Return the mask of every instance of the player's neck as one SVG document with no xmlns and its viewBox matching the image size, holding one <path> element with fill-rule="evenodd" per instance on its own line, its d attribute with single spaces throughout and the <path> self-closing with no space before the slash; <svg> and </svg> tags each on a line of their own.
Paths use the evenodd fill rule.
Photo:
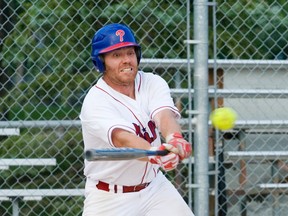
<svg viewBox="0 0 288 216">
<path fill-rule="evenodd" d="M 125 86 L 122 82 L 122 84 L 113 82 L 109 79 L 108 79 L 104 76 L 103 75 L 103 79 L 107 84 L 108 85 L 113 89 L 118 92 L 127 96 L 133 99 L 135 99 L 135 82 L 133 82 L 129 84 L 125 84 Z"/>
<path fill-rule="evenodd" d="M 122 87 L 118 88 L 118 90 L 114 88 L 114 90 L 115 90 L 133 99 L 135 99 L 135 92 L 134 88 L 135 90 L 134 86 L 132 87 L 133 86 L 128 86 L 126 87 Z"/>
</svg>

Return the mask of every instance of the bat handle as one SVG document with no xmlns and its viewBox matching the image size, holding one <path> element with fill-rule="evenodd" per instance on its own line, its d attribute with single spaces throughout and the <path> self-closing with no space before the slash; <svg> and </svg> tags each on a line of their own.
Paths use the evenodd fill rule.
<svg viewBox="0 0 288 216">
<path fill-rule="evenodd" d="M 93 154 L 92 150 L 88 150 L 86 151 L 85 152 L 85 158 L 88 160 L 92 158 Z"/>
<path fill-rule="evenodd" d="M 170 151 L 166 149 L 164 150 L 160 150 L 158 155 L 160 156 L 164 156 L 169 154 L 170 152 Z"/>
</svg>

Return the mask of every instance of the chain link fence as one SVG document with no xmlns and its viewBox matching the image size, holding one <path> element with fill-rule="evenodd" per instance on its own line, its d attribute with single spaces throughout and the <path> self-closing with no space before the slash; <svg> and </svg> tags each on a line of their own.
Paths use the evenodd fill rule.
<svg viewBox="0 0 288 216">
<path fill-rule="evenodd" d="M 215 143 L 218 145 L 219 165 L 220 174 L 218 176 L 218 215 L 283 215 L 287 215 L 287 183 L 288 169 L 287 152 L 288 148 L 287 129 L 287 88 L 286 81 L 288 77 L 287 68 L 288 48 L 287 44 L 288 36 L 288 1 L 230 1 L 218 2 L 217 13 L 217 30 L 216 37 L 219 79 L 216 85 L 220 95 L 222 89 L 230 94 L 218 99 L 218 105 L 232 107 L 238 112 L 238 122 L 233 131 L 220 133 Z"/>
<path fill-rule="evenodd" d="M 133 30 L 142 48 L 143 57 L 140 66 L 142 70 L 155 72 L 165 78 L 169 85 L 176 104 L 181 111 L 184 135 L 188 138 L 191 132 L 187 126 L 187 111 L 191 100 L 188 96 L 187 46 L 184 42 L 189 32 L 193 40 L 193 3 L 189 4 L 185 0 L 117 1 L 108 0 L 90 1 L 79 1 L 49 0 L 45 1 L 3 0 L 0 4 L 0 84 L 0 143 L 0 215 L 81 215 L 84 198 L 83 191 L 85 180 L 83 174 L 83 145 L 80 124 L 78 117 L 83 99 L 90 86 L 94 84 L 99 76 L 93 67 L 90 57 L 90 42 L 96 30 L 109 22 L 120 22 L 128 24 Z M 209 215 L 287 215 L 288 138 L 287 134 L 288 120 L 287 84 L 288 32 L 288 4 L 286 0 L 228 1 L 217 0 L 215 6 L 209 5 L 208 47 L 209 55 L 209 90 L 210 106 L 205 110 L 209 112 L 216 107 L 229 106 L 238 112 L 238 119 L 234 130 L 222 132 L 209 128 Z M 193 189 L 187 187 L 191 176 L 193 184 L 193 159 L 180 164 L 177 170 L 167 174 L 188 203 L 193 206 L 193 200 L 189 194 Z M 188 22 L 192 28 L 187 29 Z"/>
</svg>

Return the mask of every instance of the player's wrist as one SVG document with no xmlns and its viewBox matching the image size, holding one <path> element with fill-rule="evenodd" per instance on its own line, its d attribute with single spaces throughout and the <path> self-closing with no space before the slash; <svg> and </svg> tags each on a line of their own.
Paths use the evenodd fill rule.
<svg viewBox="0 0 288 216">
<path fill-rule="evenodd" d="M 165 139 L 166 143 L 169 143 L 172 139 L 176 138 L 180 138 L 184 139 L 181 133 L 177 132 L 173 132 L 175 133 L 172 133 L 168 135 L 167 135 Z"/>
</svg>

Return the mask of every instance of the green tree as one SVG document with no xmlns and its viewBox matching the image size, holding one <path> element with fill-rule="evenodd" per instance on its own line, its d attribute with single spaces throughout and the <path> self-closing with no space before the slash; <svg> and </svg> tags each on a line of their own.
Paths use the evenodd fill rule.
<svg viewBox="0 0 288 216">
<path fill-rule="evenodd" d="M 9 109 L 5 110 L 5 115 L 9 120 L 54 119 L 77 118 L 84 93 L 96 79 L 98 75 L 94 70 L 90 57 L 90 43 L 95 30 L 110 22 L 119 22 L 128 24 L 135 32 L 137 38 L 142 47 L 143 56 L 147 58 L 184 58 L 186 50 L 183 42 L 186 36 L 186 8 L 182 1 L 169 1 L 159 4 L 157 0 L 149 1 L 148 6 L 146 1 L 110 1 L 110 5 L 108 1 L 82 1 L 50 0 L 46 2 L 42 1 L 24 2 L 19 7 L 18 21 L 11 32 L 4 40 L 3 59 L 3 68 L 5 68 L 5 74 L 9 75 L 13 87 L 10 91 L 10 95 L 6 95 L 4 104 L 8 105 Z"/>
<path fill-rule="evenodd" d="M 287 1 L 278 1 L 264 0 L 250 1 L 246 0 L 238 1 L 232 1 L 222 1 L 218 2 L 219 7 L 217 17 L 218 26 L 217 31 L 217 36 L 218 58 L 238 59 L 274 59 L 276 58 L 287 59 L 288 55 L 287 44 L 288 32 L 287 28 L 288 22 L 288 5 Z"/>
</svg>

